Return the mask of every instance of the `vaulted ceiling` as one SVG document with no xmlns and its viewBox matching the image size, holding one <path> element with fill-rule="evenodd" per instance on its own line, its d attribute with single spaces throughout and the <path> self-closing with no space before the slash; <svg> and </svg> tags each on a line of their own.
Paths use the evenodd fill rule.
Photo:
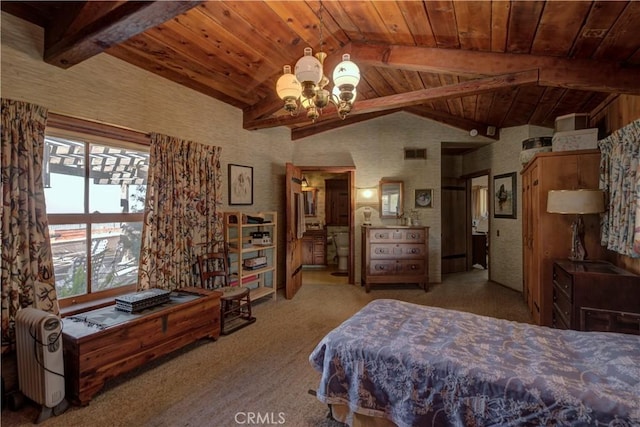
<svg viewBox="0 0 640 427">
<path fill-rule="evenodd" d="M 620 93 L 640 95 L 640 1 L 323 1 L 218 1 L 78 2 L 15 2 L 2 0 L 1 9 L 45 28 L 44 61 L 66 69 L 103 52 L 243 110 L 243 127 L 249 130 L 280 126 L 290 127 L 294 139 L 402 110 L 469 131 L 476 128 L 480 135 L 498 138 L 499 128 L 527 124 L 552 127 L 556 116 L 572 113 L 596 111 Z M 306 46 L 319 50 L 326 51 L 325 75 L 339 62 L 343 53 L 349 53 L 362 72 L 354 109 L 344 121 L 338 117 L 333 106 L 326 107 L 314 124 L 302 113 L 294 117 L 285 112 L 274 88 L 285 64 L 294 66 Z"/>
</svg>

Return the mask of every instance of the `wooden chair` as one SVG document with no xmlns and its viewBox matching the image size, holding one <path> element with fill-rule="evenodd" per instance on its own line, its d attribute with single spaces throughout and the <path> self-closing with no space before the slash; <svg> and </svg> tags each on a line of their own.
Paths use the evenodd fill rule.
<svg viewBox="0 0 640 427">
<path fill-rule="evenodd" d="M 248 287 L 236 285 L 231 287 L 230 282 L 230 277 L 228 265 L 228 255 L 226 247 L 221 251 L 211 252 L 198 256 L 198 264 L 202 288 L 215 289 L 222 292 L 221 303 L 221 333 L 225 335 L 233 332 L 256 321 L 252 315 L 250 295 L 250 290 Z"/>
</svg>

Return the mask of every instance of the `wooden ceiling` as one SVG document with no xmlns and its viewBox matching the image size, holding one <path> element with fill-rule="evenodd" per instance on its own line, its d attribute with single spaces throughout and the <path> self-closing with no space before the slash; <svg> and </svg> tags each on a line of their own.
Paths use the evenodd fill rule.
<svg viewBox="0 0 640 427">
<path fill-rule="evenodd" d="M 270 1 L 266 1 L 32 2 L 1 1 L 1 9 L 45 28 L 44 61 L 68 69 L 99 53 L 105 53 L 243 110 L 244 128 L 251 130 L 279 126 L 290 127 L 294 139 L 402 110 L 469 131 L 476 128 L 480 135 L 498 138 L 500 128 L 528 124 L 553 127 L 555 117 L 569 113 L 597 111 L 621 93 L 640 95 L 640 1 L 323 1 Z M 325 74 L 329 76 L 343 53 L 350 53 L 362 75 L 353 112 L 344 120 L 339 119 L 332 106 L 326 108 L 314 124 L 302 113 L 295 117 L 285 113 L 274 89 L 284 64 L 294 65 L 307 45 L 318 51 L 321 41 L 327 55 Z M 496 135 L 486 135 L 491 128 L 497 128 Z"/>
</svg>

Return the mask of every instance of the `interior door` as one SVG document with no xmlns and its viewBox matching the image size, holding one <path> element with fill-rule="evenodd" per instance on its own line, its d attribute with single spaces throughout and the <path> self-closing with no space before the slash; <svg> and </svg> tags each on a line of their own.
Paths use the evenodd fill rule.
<svg viewBox="0 0 640 427">
<path fill-rule="evenodd" d="M 290 163 L 286 163 L 286 240 L 285 295 L 287 299 L 293 298 L 302 285 L 302 233 L 301 226 L 304 222 L 304 207 L 301 181 L 302 183 L 302 174 L 301 169 Z"/>
<path fill-rule="evenodd" d="M 450 178 L 443 178 L 442 183 L 442 254 L 441 266 L 443 274 L 449 273 L 466 271 L 467 267 L 467 240 L 468 228 L 466 198 L 466 181 L 462 179 Z"/>
</svg>

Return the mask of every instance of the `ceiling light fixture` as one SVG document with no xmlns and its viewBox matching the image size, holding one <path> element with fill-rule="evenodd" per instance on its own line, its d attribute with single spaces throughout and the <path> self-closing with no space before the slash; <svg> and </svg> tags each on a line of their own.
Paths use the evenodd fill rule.
<svg viewBox="0 0 640 427">
<path fill-rule="evenodd" d="M 302 56 L 295 65 L 295 75 L 291 73 L 291 65 L 284 65 L 283 74 L 278 80 L 276 86 L 277 95 L 284 101 L 284 109 L 293 116 L 297 115 L 299 110 L 299 103 L 307 112 L 307 117 L 314 122 L 319 116 L 321 110 L 331 102 L 335 104 L 339 116 L 344 120 L 351 111 L 357 95 L 356 87 L 360 79 L 360 72 L 358 66 L 350 60 L 350 54 L 343 54 L 342 61 L 335 68 L 332 75 L 334 87 L 331 92 L 325 88 L 329 83 L 329 79 L 324 75 L 323 64 L 327 54 L 322 51 L 323 45 L 323 20 L 322 16 L 323 5 L 321 1 L 318 13 L 320 23 L 319 27 L 320 35 L 320 51 L 314 56 L 310 47 L 305 48 Z"/>
</svg>

